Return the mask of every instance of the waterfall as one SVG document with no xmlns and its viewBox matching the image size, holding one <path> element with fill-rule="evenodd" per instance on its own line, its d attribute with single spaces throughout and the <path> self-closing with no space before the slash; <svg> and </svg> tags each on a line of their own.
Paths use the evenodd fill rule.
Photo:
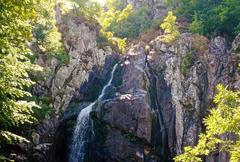
<svg viewBox="0 0 240 162">
<path fill-rule="evenodd" d="M 86 155 L 89 139 L 89 135 L 92 128 L 92 122 L 90 118 L 90 112 L 91 112 L 93 107 L 97 102 L 102 100 L 106 92 L 106 89 L 111 85 L 114 75 L 116 69 L 118 64 L 115 64 L 112 70 L 110 78 L 108 82 L 104 87 L 101 92 L 101 93 L 96 101 L 95 101 L 85 108 L 81 110 L 81 111 L 78 116 L 77 121 L 77 123 L 74 132 L 73 137 L 70 154 L 69 161 L 70 162 L 84 162 L 85 157 Z"/>
</svg>

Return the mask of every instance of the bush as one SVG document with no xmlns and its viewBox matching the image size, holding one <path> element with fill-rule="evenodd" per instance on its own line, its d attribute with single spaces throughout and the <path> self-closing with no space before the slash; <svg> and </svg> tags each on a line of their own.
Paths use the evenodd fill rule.
<svg viewBox="0 0 240 162">
<path fill-rule="evenodd" d="M 184 153 L 181 154 L 174 158 L 174 162 L 200 162 L 204 161 L 205 157 L 213 153 L 224 152 L 228 154 L 231 162 L 240 162 L 240 125 L 239 127 L 240 120 L 240 112 L 239 105 L 240 97 L 238 92 L 231 91 L 219 84 L 217 87 L 218 92 L 213 101 L 217 107 L 210 109 L 209 115 L 203 119 L 203 123 L 206 128 L 204 133 L 200 133 L 198 143 L 196 146 L 189 146 L 184 148 Z"/>
<path fill-rule="evenodd" d="M 167 16 L 164 20 L 162 24 L 160 26 L 164 31 L 164 35 L 162 36 L 161 41 L 165 42 L 166 43 L 170 43 L 176 40 L 180 35 L 180 31 L 179 33 L 178 27 L 176 23 L 176 16 L 174 16 L 172 11 L 169 11 Z"/>
<path fill-rule="evenodd" d="M 193 21 L 189 26 L 189 31 L 193 33 L 199 34 L 203 34 L 204 26 L 203 27 L 203 22 L 200 20 L 199 19 L 196 13 L 195 12 L 195 17 Z"/>
<path fill-rule="evenodd" d="M 34 97 L 35 102 L 41 107 L 41 109 L 37 108 L 34 108 L 33 111 L 33 115 L 40 121 L 44 119 L 48 116 L 52 116 L 55 112 L 54 108 L 50 106 L 50 102 L 51 104 L 52 102 L 49 97 L 43 96 L 41 97 Z"/>
<path fill-rule="evenodd" d="M 108 30 L 115 33 L 116 36 L 122 38 L 133 38 L 138 37 L 140 33 L 150 27 L 151 27 L 152 23 L 151 16 L 151 12 L 149 8 L 145 7 L 142 7 L 134 11 L 129 15 L 127 19 L 121 21 L 115 22 L 114 22 L 109 26 Z"/>
<path fill-rule="evenodd" d="M 70 59 L 68 53 L 66 53 L 63 49 L 62 51 L 58 51 L 60 52 L 56 54 L 53 56 L 59 60 L 61 64 L 68 64 Z"/>
</svg>

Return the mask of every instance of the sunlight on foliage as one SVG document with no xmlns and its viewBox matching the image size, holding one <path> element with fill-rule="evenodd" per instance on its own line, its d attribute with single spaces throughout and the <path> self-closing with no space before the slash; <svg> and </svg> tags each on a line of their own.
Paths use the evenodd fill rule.
<svg viewBox="0 0 240 162">
<path fill-rule="evenodd" d="M 33 42 L 38 48 L 38 52 L 40 53 L 44 53 L 49 55 L 53 55 L 54 57 L 59 58 L 63 56 L 61 55 L 66 55 L 63 45 L 61 41 L 61 35 L 58 31 L 56 24 L 55 16 L 56 14 L 55 10 L 56 0 L 50 1 L 41 0 L 37 5 L 36 8 L 36 20 L 34 24 L 33 31 L 34 36 L 33 41 Z M 63 62 L 69 59 L 66 58 L 66 60 L 59 60 L 59 61 Z M 63 7 L 65 5 L 62 5 L 62 9 Z"/>
<path fill-rule="evenodd" d="M 150 8 L 146 7 L 141 7 L 137 9 L 136 9 L 129 14 L 127 18 L 126 16 L 123 20 L 116 22 L 111 23 L 111 24 L 108 28 L 108 30 L 114 32 L 118 37 L 123 38 L 134 38 L 138 36 L 139 36 L 140 33 L 150 28 L 153 22 L 153 21 L 151 18 L 151 12 Z M 158 25 L 159 27 L 159 24 Z"/>
<path fill-rule="evenodd" d="M 9 131 L 13 128 L 17 127 L 24 123 L 31 123 L 36 120 L 32 115 L 32 108 L 38 106 L 33 102 L 29 102 L 26 98 L 32 97 L 30 93 L 26 89 L 35 83 L 30 79 L 29 72 L 36 72 L 42 70 L 39 66 L 35 65 L 30 62 L 29 56 L 33 55 L 27 46 L 27 42 L 30 42 L 32 38 L 32 24 L 29 23 L 34 21 L 36 17 L 36 13 L 35 6 L 38 2 L 34 0 L 21 0 L 21 4 L 19 1 L 12 1 L 4 0 L 0 2 L 1 9 L 0 20 L 1 18 L 0 33 L 0 101 L 0 143 L 1 147 L 7 143 L 11 143 L 15 140 L 23 140 L 25 139 Z"/>
<path fill-rule="evenodd" d="M 240 31 L 240 1 L 238 0 L 216 0 L 218 1 L 212 0 L 177 0 L 180 2 L 177 8 L 178 14 L 187 18 L 192 22 L 192 25 L 197 26 L 198 30 L 199 31 L 205 35 L 209 36 L 213 34 L 223 35 L 227 35 L 228 37 L 232 38 L 237 35 Z M 196 14 L 198 19 L 196 21 Z"/>
<path fill-rule="evenodd" d="M 117 10 L 116 9 L 116 8 L 110 5 L 109 6 L 107 2 L 106 4 L 108 8 L 108 11 L 103 11 L 101 15 L 98 19 L 98 21 L 100 24 L 102 28 L 101 31 L 102 34 L 111 44 L 116 45 L 117 45 L 119 49 L 122 53 L 125 52 L 126 44 L 127 46 L 126 39 L 127 38 L 119 38 L 114 36 L 115 33 L 108 31 L 108 27 L 112 24 L 116 22 L 119 22 L 125 19 L 129 16 L 129 12 L 130 14 L 132 10 L 132 5 L 126 5 L 128 6 L 121 11 Z"/>
<path fill-rule="evenodd" d="M 172 11 L 169 11 L 167 16 L 164 20 L 162 24 L 160 26 L 164 31 L 164 35 L 162 36 L 161 41 L 166 42 L 164 43 L 169 43 L 175 41 L 180 35 L 180 31 L 179 33 L 178 28 L 176 24 L 176 16 L 174 16 Z"/>
<path fill-rule="evenodd" d="M 174 160 L 177 162 L 202 162 L 201 155 L 208 155 L 214 151 L 223 151 L 229 153 L 231 162 L 240 162 L 240 124 L 239 126 L 240 120 L 240 109 L 239 105 L 240 99 L 239 93 L 231 91 L 221 85 L 217 85 L 218 92 L 216 96 L 215 95 L 214 101 L 217 105 L 217 109 L 211 109 L 209 116 L 204 119 L 204 124 L 206 127 L 206 132 L 199 135 L 199 140 L 197 146 L 193 147 L 185 147 L 185 152 L 182 154 L 177 156 Z M 221 138 L 224 136 L 226 138 Z"/>
<path fill-rule="evenodd" d="M 121 9 L 123 6 L 122 1 L 120 4 L 120 1 L 116 0 L 107 0 L 104 9 L 98 2 L 94 1 L 78 0 L 73 0 L 75 8 L 78 12 L 78 15 L 84 16 L 83 17 L 90 21 L 96 21 L 100 24 L 101 28 L 100 33 L 101 31 L 101 37 L 103 37 L 112 45 L 118 48 L 121 53 L 125 52 L 125 50 L 127 43 L 127 39 L 125 38 L 121 38 L 117 37 L 115 33 L 107 29 L 114 23 L 116 23 L 122 21 L 127 18 L 132 11 L 132 5 L 128 4 L 125 8 Z"/>
</svg>

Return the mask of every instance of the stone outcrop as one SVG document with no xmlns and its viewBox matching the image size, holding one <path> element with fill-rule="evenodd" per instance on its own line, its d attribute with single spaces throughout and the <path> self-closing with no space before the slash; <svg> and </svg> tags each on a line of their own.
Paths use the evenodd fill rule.
<svg viewBox="0 0 240 162">
<path fill-rule="evenodd" d="M 82 18 L 78 18 L 70 14 L 62 16 L 60 8 L 57 7 L 56 16 L 57 23 L 59 31 L 62 36 L 63 44 L 68 54 L 69 60 L 66 64 L 61 64 L 57 59 L 53 57 L 45 59 L 44 60 L 44 56 L 40 56 L 37 62 L 39 64 L 49 71 L 50 75 L 48 75 L 46 81 L 40 83 L 36 88 L 37 94 L 40 91 L 48 95 L 53 103 L 53 108 L 56 112 L 56 115 L 65 110 L 74 95 L 79 89 L 79 88 L 88 78 L 90 73 L 94 67 L 101 67 L 104 65 L 106 56 L 111 55 L 113 52 L 110 47 L 104 47 L 104 49 L 100 49 L 97 44 L 97 39 L 99 30 L 97 26 L 92 25 Z"/>
<path fill-rule="evenodd" d="M 95 134 L 93 137 L 92 148 L 98 148 L 91 150 L 95 156 L 89 161 L 94 160 L 111 162 L 120 161 L 170 161 L 177 154 L 182 153 L 185 146 L 194 146 L 197 142 L 199 133 L 203 131 L 202 119 L 214 105 L 211 101 L 216 93 L 216 85 L 220 83 L 229 86 L 229 88 L 237 88 L 238 80 L 237 60 L 236 56 L 229 47 L 225 39 L 221 37 L 217 37 L 211 40 L 201 36 L 183 33 L 178 40 L 170 44 L 162 43 L 159 36 L 149 43 L 150 49 L 149 55 L 144 49 L 147 44 L 141 43 L 131 47 L 127 54 L 123 59 L 122 64 L 123 71 L 122 76 L 122 84 L 115 87 L 113 94 L 95 109 L 93 120 L 98 123 L 98 127 L 94 129 Z M 220 162 L 227 161 L 226 154 L 221 153 L 217 155 L 212 155 L 207 158 L 207 162 L 210 162 L 213 158 Z M 238 43 L 234 40 L 234 45 Z M 102 141 L 99 143 L 95 142 Z"/>
<path fill-rule="evenodd" d="M 125 4 L 133 4 L 131 5 L 135 8 L 133 9 L 137 9 L 141 7 L 149 7 L 147 8 L 151 9 L 152 14 L 152 18 L 155 19 L 163 18 L 166 14 L 167 10 L 167 8 L 164 3 L 164 0 L 124 0 Z"/>
<path fill-rule="evenodd" d="M 171 99 L 168 98 L 172 106 L 166 105 L 162 105 L 165 122 L 168 132 L 176 132 L 173 139 L 172 133 L 168 133 L 169 145 L 172 154 L 181 153 L 184 146 L 195 145 L 198 139 L 198 135 L 202 130 L 202 119 L 213 105 L 212 100 L 216 92 L 216 85 L 220 83 L 230 87 L 233 86 L 235 76 L 237 73 L 237 69 L 236 60 L 232 59 L 235 57 L 230 53 L 225 39 L 221 37 L 217 37 L 210 41 L 203 37 L 185 33 L 173 44 L 165 44 L 160 42 L 158 37 L 150 43 L 152 50 L 150 53 L 148 61 L 150 65 L 155 71 L 156 76 L 164 77 L 164 81 L 169 89 L 171 94 Z M 161 98 L 167 95 L 158 88 L 158 97 Z M 175 116 L 175 123 L 169 122 L 173 115 Z M 169 111 L 176 112 L 170 114 Z"/>
<path fill-rule="evenodd" d="M 143 48 L 140 46 L 135 46 L 128 52 L 128 56 L 123 63 L 123 67 L 124 71 L 122 78 L 122 85 L 119 86 L 115 97 L 109 101 L 108 100 L 100 111 L 104 111 L 105 113 L 102 119 L 108 126 L 108 131 L 106 137 L 106 148 L 107 156 L 105 157 L 106 161 L 121 161 L 122 158 L 126 161 L 144 161 L 146 157 L 150 158 L 150 155 L 145 155 L 144 151 L 148 149 L 146 145 L 151 143 L 152 129 L 152 120 L 153 120 L 151 107 L 147 102 L 147 88 L 144 81 L 148 79 L 144 72 L 145 64 L 145 54 Z M 146 143 L 141 146 L 137 141 L 141 141 Z M 112 148 L 117 148 L 116 150 Z"/>
<path fill-rule="evenodd" d="M 194 145 L 197 143 L 199 133 L 203 130 L 202 120 L 207 114 L 209 110 L 214 107 L 212 100 L 216 92 L 216 85 L 220 83 L 230 87 L 228 88 L 239 89 L 239 75 L 237 67 L 238 58 L 237 54 L 237 50 L 239 42 L 237 37 L 233 43 L 233 49 L 230 48 L 225 39 L 221 37 L 217 37 L 211 40 L 204 37 L 187 33 L 183 33 L 178 40 L 170 44 L 162 43 L 159 36 L 147 44 L 141 42 L 131 47 L 120 63 L 113 80 L 113 85 L 108 90 L 104 100 L 98 103 L 91 114 L 93 122 L 93 129 L 89 139 L 89 147 L 87 152 L 88 162 L 102 161 L 107 162 L 132 162 L 170 161 L 177 154 L 182 153 L 185 146 Z M 51 153 L 51 157 L 49 161 L 54 161 L 63 162 L 67 161 L 69 149 L 66 145 L 70 146 L 71 140 L 71 135 L 74 128 L 67 123 L 72 123 L 81 109 L 87 106 L 83 101 L 94 101 L 104 85 L 108 81 L 112 66 L 120 59 L 115 57 L 114 62 L 111 57 L 104 66 L 102 72 L 98 71 L 95 76 L 91 74 L 88 80 L 80 86 L 80 90 L 74 96 L 70 105 L 75 105 L 74 107 L 70 106 L 64 116 L 58 130 L 55 135 L 55 147 L 51 148 L 56 153 Z M 210 162 L 214 159 L 223 162 L 227 161 L 227 156 L 223 153 L 218 154 L 213 154 L 205 159 Z M 150 46 L 150 52 L 145 51 L 146 44 Z M 77 111 L 69 115 L 69 111 Z"/>
<path fill-rule="evenodd" d="M 139 43 L 130 47 L 125 56 L 115 56 L 109 46 L 101 50 L 97 45 L 98 28 L 90 26 L 85 20 L 70 16 L 66 19 L 60 16 L 60 10 L 57 10 L 57 19 L 59 30 L 62 34 L 63 42 L 69 57 L 69 63 L 62 65 L 54 58 L 39 57 L 38 63 L 55 74 L 48 76 L 46 81 L 40 83 L 35 88 L 38 95 L 50 95 L 53 102 L 52 106 L 58 115 L 60 111 L 66 111 L 60 121 L 47 120 L 32 134 L 33 150 L 30 154 L 37 161 L 67 162 L 71 138 L 77 114 L 92 101 L 96 100 L 102 88 L 107 81 L 113 65 L 120 60 L 119 69 L 113 80 L 114 86 L 109 88 L 106 99 L 98 103 L 91 115 L 93 122 L 93 129 L 89 141 L 88 162 L 102 161 L 107 162 L 168 162 L 177 154 L 182 153 L 185 146 L 194 146 L 197 142 L 199 133 L 203 130 L 202 120 L 207 114 L 209 110 L 214 107 L 212 100 L 216 92 L 216 85 L 220 83 L 234 89 L 240 89 L 238 62 L 240 40 L 238 35 L 232 44 L 232 50 L 224 38 L 216 37 L 210 40 L 202 36 L 184 33 L 175 42 L 167 44 L 160 41 L 160 36 L 148 43 Z M 153 8 L 157 2 L 162 5 L 163 1 L 136 1 L 132 0 L 125 3 L 132 3 L 136 8 L 146 5 Z M 226 154 L 221 153 L 216 156 L 212 155 L 206 158 L 206 162 L 211 162 L 213 158 L 220 162 L 227 161 Z M 145 51 L 146 44 L 150 47 L 149 52 Z M 159 14 L 153 13 L 154 18 Z M 27 159 L 19 155 L 20 159 Z M 57 132 L 54 130 L 58 126 Z M 54 135 L 54 144 L 52 140 Z"/>
<path fill-rule="evenodd" d="M 68 56 L 68 62 L 63 63 L 55 57 L 45 54 L 39 53 L 36 63 L 44 68 L 44 75 L 42 81 L 39 81 L 33 89 L 33 93 L 38 97 L 47 97 L 49 109 L 55 113 L 50 117 L 46 116 L 44 120 L 39 122 L 34 128 L 28 128 L 25 136 L 30 140 L 30 143 L 25 143 L 20 145 L 16 144 L 16 156 L 10 156 L 17 161 L 35 161 L 40 162 L 49 161 L 51 152 L 52 154 L 51 148 L 53 144 L 57 127 L 61 126 L 61 119 L 58 117 L 64 113 L 69 105 L 70 101 L 77 97 L 78 100 L 84 100 L 86 97 L 82 95 L 89 86 L 93 87 L 95 83 L 96 78 L 100 76 L 100 72 L 105 69 L 106 63 L 105 61 L 114 58 L 119 58 L 109 46 L 104 46 L 100 48 L 97 43 L 97 41 L 99 30 L 98 26 L 93 25 L 83 18 L 74 16 L 71 12 L 67 15 L 61 15 L 61 11 L 57 6 L 56 17 L 58 29 L 62 36 L 63 44 Z M 18 152 L 24 152 L 24 154 L 18 154 Z M 103 83 L 99 83 L 100 88 Z M 102 73 L 106 74 L 106 71 Z"/>
</svg>

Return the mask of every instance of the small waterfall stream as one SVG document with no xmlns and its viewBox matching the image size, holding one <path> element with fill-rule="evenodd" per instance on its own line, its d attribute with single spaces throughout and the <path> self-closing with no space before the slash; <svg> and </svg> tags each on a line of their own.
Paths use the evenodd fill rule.
<svg viewBox="0 0 240 162">
<path fill-rule="evenodd" d="M 81 111 L 78 116 L 77 121 L 77 123 L 74 132 L 73 137 L 70 154 L 69 161 L 70 162 L 84 162 L 85 157 L 87 149 L 87 145 L 89 141 L 89 134 L 91 130 L 92 126 L 92 122 L 90 118 L 90 112 L 91 112 L 93 107 L 97 102 L 102 100 L 106 92 L 106 89 L 110 86 L 111 86 L 114 75 L 115 72 L 118 65 L 119 64 L 115 64 L 112 70 L 110 78 L 108 82 L 104 87 L 102 90 L 101 94 L 99 95 L 98 99 L 85 108 L 81 110 Z"/>
</svg>

